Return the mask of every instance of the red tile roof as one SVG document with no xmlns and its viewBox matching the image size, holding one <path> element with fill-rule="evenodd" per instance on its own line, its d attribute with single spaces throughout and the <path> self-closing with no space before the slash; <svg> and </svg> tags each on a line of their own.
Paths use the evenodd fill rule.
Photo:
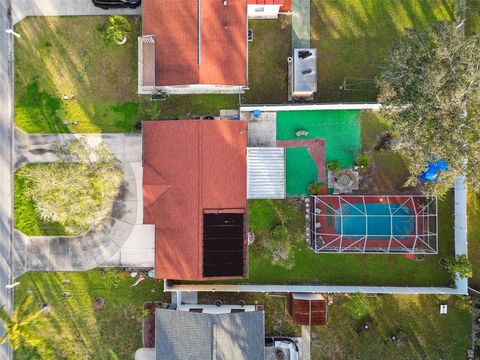
<svg viewBox="0 0 480 360">
<path fill-rule="evenodd" d="M 284 1 L 285 0 L 248 0 L 248 4 L 257 5 L 282 5 Z"/>
<path fill-rule="evenodd" d="M 155 53 L 155 77 L 157 86 L 204 84 L 247 86 L 247 0 L 227 0 L 227 6 L 220 0 L 143 0 L 143 35 L 155 35 L 156 48 Z"/>
<path fill-rule="evenodd" d="M 144 224 L 156 224 L 155 273 L 157 278 L 163 278 L 185 280 L 203 280 L 203 255 L 202 251 L 203 239 L 203 210 L 232 209 L 242 213 L 246 213 L 246 121 L 220 120 L 176 120 L 174 121 L 149 121 L 144 123 L 143 136 L 144 167 L 143 176 Z"/>
</svg>

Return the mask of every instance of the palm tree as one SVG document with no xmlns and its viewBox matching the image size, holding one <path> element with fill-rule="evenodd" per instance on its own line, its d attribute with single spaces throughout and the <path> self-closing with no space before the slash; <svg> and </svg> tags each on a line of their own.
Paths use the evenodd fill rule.
<svg viewBox="0 0 480 360">
<path fill-rule="evenodd" d="M 122 16 L 118 15 L 111 15 L 108 19 L 108 25 L 106 29 L 106 33 L 108 38 L 112 41 L 118 44 L 123 44 L 126 40 L 127 37 L 130 33 L 130 24 L 126 18 Z"/>
<path fill-rule="evenodd" d="M 10 346 L 15 350 L 22 346 L 24 344 L 30 347 L 45 349 L 45 343 L 44 338 L 38 335 L 38 333 L 33 330 L 33 326 L 39 319 L 45 310 L 46 308 L 29 315 L 25 313 L 32 301 L 32 296 L 26 296 L 16 308 L 11 315 L 5 310 L 4 306 L 0 307 L 0 320 L 2 320 L 5 330 L 5 334 L 0 339 L 0 344 L 5 343 L 9 338 L 10 342 Z"/>
</svg>

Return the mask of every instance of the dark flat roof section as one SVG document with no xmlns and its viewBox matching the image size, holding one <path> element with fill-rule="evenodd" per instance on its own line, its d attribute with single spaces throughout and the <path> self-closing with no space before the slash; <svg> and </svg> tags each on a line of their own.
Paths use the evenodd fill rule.
<svg viewBox="0 0 480 360">
<path fill-rule="evenodd" d="M 215 214 L 210 213 L 204 214 L 203 225 L 203 277 L 212 277 L 243 276 L 244 270 L 243 266 L 244 262 L 244 214 L 240 213 L 221 213 Z"/>
</svg>

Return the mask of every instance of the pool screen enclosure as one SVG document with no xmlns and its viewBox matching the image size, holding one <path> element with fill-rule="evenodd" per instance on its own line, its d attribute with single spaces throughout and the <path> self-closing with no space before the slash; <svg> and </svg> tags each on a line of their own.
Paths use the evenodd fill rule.
<svg viewBox="0 0 480 360">
<path fill-rule="evenodd" d="M 410 195 L 397 196 L 393 195 L 327 195 L 323 196 L 310 196 L 310 237 L 309 242 L 312 249 L 317 252 L 398 253 L 429 254 L 437 254 L 437 199 L 433 197 Z"/>
</svg>

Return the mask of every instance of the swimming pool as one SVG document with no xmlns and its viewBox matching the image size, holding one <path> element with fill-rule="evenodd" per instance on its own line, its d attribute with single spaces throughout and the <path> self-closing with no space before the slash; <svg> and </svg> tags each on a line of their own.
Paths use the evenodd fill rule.
<svg viewBox="0 0 480 360">
<path fill-rule="evenodd" d="M 335 229 L 338 234 L 342 234 L 344 238 L 357 239 L 366 236 L 370 238 L 383 239 L 389 238 L 390 234 L 398 239 L 406 239 L 414 230 L 414 215 L 409 207 L 401 204 L 375 203 L 359 203 L 353 204 L 347 203 L 343 203 L 337 211 L 335 218 Z"/>
</svg>

